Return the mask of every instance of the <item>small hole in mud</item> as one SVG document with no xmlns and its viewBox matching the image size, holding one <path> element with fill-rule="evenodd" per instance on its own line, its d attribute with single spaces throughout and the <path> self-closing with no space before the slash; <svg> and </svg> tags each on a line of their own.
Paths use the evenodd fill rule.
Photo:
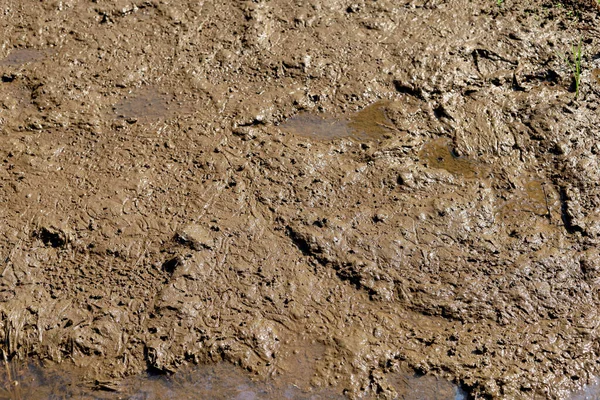
<svg viewBox="0 0 600 400">
<path fill-rule="evenodd" d="M 176 257 L 166 261 L 162 264 L 162 270 L 170 274 L 172 274 L 175 270 L 181 263 L 182 262 L 180 258 Z"/>
<path fill-rule="evenodd" d="M 546 75 L 545 80 L 550 83 L 558 83 L 559 81 L 559 77 L 558 73 L 553 70 L 548 70 L 546 73 Z"/>
<path fill-rule="evenodd" d="M 317 220 L 313 222 L 313 225 L 319 227 L 319 228 L 323 228 L 325 226 L 326 220 L 327 219 L 322 219 L 324 220 Z"/>
<path fill-rule="evenodd" d="M 37 235 L 42 242 L 46 245 L 55 248 L 63 246 L 66 244 L 66 239 L 59 233 L 44 227 L 39 231 Z"/>
</svg>

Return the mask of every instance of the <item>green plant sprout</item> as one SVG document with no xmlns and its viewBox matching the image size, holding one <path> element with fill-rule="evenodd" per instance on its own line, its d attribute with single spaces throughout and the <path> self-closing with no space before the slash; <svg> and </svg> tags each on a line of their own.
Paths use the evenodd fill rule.
<svg viewBox="0 0 600 400">
<path fill-rule="evenodd" d="M 504 1 L 505 0 L 496 0 L 497 4 L 497 6 L 501 6 Z M 600 3 L 600 0 L 596 0 L 599 1 Z"/>
<path fill-rule="evenodd" d="M 572 46 L 572 58 L 565 56 L 563 56 L 566 62 L 570 68 L 573 74 L 575 86 L 575 98 L 578 97 L 581 80 L 581 71 L 582 49 L 582 41 L 581 38 L 577 47 Z"/>
</svg>

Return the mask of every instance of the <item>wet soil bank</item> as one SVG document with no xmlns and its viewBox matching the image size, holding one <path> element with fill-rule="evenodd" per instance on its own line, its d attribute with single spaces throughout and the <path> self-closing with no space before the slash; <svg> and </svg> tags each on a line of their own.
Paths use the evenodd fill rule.
<svg viewBox="0 0 600 400">
<path fill-rule="evenodd" d="M 354 399 L 365 395 L 392 398 L 401 396 L 390 381 L 393 374 L 406 369 L 464 384 L 473 396 L 488 398 L 563 398 L 599 373 L 600 205 L 599 128 L 600 63 L 599 12 L 595 1 L 564 2 L 534 1 L 282 1 L 2 1 L 0 9 L 0 344 L 10 361 L 30 359 L 82 368 L 86 380 L 113 383 L 144 371 L 169 374 L 191 364 L 230 362 L 259 377 L 336 390 Z M 580 43 L 583 50 L 579 94 L 575 99 L 574 76 L 565 58 Z"/>
</svg>

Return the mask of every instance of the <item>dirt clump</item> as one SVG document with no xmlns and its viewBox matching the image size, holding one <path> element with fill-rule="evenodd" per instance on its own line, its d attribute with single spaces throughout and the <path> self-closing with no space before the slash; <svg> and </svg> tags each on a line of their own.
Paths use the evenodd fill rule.
<svg viewBox="0 0 600 400">
<path fill-rule="evenodd" d="M 143 371 L 172 373 L 191 363 L 232 362 L 262 377 L 294 381 L 299 387 L 332 387 L 352 398 L 401 396 L 390 383 L 397 372 L 409 369 L 463 384 L 473 395 L 494 398 L 562 398 L 599 374 L 600 192 L 598 10 L 589 3 L 458 1 L 184 1 L 22 2 L 6 0 L 0 6 L 0 343 L 10 359 L 38 358 L 49 363 L 69 363 L 84 368 L 87 380 L 111 383 Z M 572 73 L 563 56 L 581 41 L 583 48 L 581 87 L 576 99 Z"/>
</svg>

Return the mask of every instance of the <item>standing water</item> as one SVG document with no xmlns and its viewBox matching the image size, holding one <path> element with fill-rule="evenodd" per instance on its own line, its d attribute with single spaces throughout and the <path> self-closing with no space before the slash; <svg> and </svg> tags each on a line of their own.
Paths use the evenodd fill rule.
<svg viewBox="0 0 600 400">
<path fill-rule="evenodd" d="M 264 382 L 254 382 L 246 371 L 225 363 L 205 365 L 186 368 L 172 375 L 154 375 L 146 374 L 128 378 L 118 383 L 97 382 L 86 382 L 77 378 L 77 373 L 56 367 L 44 368 L 33 365 L 17 368 L 11 365 L 11 381 L 7 377 L 5 367 L 1 376 L 0 399 L 15 400 L 29 399 L 33 400 L 73 398 L 94 400 L 111 399 L 155 400 L 162 399 L 236 399 L 241 400 L 300 399 L 304 400 L 333 399 L 347 399 L 345 395 L 338 390 L 327 388 L 315 388 L 304 390 L 294 384 L 282 383 L 275 380 Z M 394 386 L 399 398 L 410 400 L 466 400 L 467 396 L 465 392 L 445 380 L 429 376 L 413 376 L 406 374 L 396 374 L 390 377 L 390 383 Z"/>
</svg>

